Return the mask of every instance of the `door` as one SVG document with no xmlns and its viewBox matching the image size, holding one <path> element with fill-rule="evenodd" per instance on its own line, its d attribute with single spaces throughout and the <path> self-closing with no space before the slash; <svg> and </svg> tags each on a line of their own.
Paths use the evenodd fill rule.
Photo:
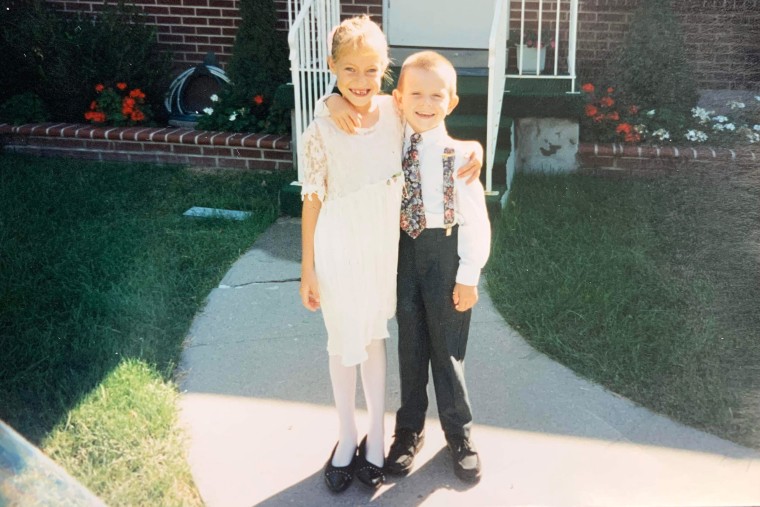
<svg viewBox="0 0 760 507">
<path fill-rule="evenodd" d="M 384 9 L 385 31 L 391 46 L 404 46 L 442 48 L 487 49 L 491 26 L 494 15 L 494 0 L 384 0 Z"/>
</svg>

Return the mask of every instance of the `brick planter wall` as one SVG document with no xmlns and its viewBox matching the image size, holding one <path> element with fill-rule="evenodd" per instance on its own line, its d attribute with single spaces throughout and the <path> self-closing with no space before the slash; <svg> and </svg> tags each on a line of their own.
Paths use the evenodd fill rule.
<svg viewBox="0 0 760 507">
<path fill-rule="evenodd" d="M 294 167 L 290 138 L 285 136 L 199 131 L 179 128 L 105 128 L 79 124 L 47 124 L 16 126 L 0 123 L 0 148 L 6 151 L 44 156 L 55 156 L 106 161 L 126 161 L 184 165 L 206 168 L 226 168 L 252 170 L 286 170 Z M 580 143 L 578 153 L 579 162 L 583 170 L 600 171 L 607 173 L 631 173 L 640 174 L 697 164 L 722 162 L 760 168 L 760 146 L 745 146 L 732 149 L 700 146 L 688 147 L 657 147 L 608 144 Z"/>
<path fill-rule="evenodd" d="M 293 167 L 293 158 L 289 136 L 200 131 L 178 128 L 153 128 L 135 127 L 131 128 L 99 127 L 81 124 L 40 124 L 16 126 L 0 123 L 0 147 L 6 151 L 44 156 L 57 156 L 104 161 L 146 162 L 160 164 L 176 164 L 202 168 L 224 168 L 254 170 L 285 170 Z"/>
<path fill-rule="evenodd" d="M 596 172 L 634 174 L 645 174 L 688 166 L 721 163 L 728 163 L 755 168 L 760 167 L 760 147 L 741 147 L 734 149 L 699 146 L 689 147 L 659 147 L 612 144 L 580 143 L 578 153 L 579 162 L 582 170 Z"/>
</svg>

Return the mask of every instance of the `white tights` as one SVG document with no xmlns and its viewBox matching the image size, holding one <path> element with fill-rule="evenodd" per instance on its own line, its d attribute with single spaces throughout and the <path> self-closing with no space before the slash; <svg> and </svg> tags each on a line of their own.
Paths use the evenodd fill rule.
<svg viewBox="0 0 760 507">
<path fill-rule="evenodd" d="M 369 417 L 369 425 L 367 433 L 367 460 L 378 466 L 384 466 L 384 422 L 386 367 L 386 348 L 384 339 L 375 339 L 367 347 L 368 358 L 360 366 L 362 384 Z M 340 356 L 329 356 L 329 368 L 332 384 L 332 388 L 339 419 L 339 430 L 338 445 L 331 463 L 335 466 L 346 466 L 352 460 L 358 441 L 355 412 L 356 378 L 356 366 L 343 367 Z"/>
</svg>

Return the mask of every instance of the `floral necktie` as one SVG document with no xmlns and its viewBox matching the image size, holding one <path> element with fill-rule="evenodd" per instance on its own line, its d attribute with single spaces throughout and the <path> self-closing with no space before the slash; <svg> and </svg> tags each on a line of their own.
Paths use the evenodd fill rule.
<svg viewBox="0 0 760 507">
<path fill-rule="evenodd" d="M 455 150 L 452 148 L 445 148 L 443 155 L 443 190 L 444 212 L 444 226 L 448 229 L 453 226 L 455 219 L 454 192 L 454 172 Z"/>
<path fill-rule="evenodd" d="M 405 182 L 404 192 L 402 198 L 400 226 L 413 239 L 418 237 L 426 225 L 426 221 L 422 199 L 421 183 L 419 161 L 419 157 L 417 146 L 421 141 L 421 135 L 418 133 L 413 133 L 410 138 L 410 145 L 406 153 L 402 162 L 402 168 L 404 172 Z"/>
</svg>

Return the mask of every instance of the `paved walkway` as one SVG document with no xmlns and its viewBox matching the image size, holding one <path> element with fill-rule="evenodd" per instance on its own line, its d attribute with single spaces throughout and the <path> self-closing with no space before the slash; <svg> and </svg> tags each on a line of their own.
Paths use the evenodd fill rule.
<svg viewBox="0 0 760 507">
<path fill-rule="evenodd" d="M 585 380 L 531 348 L 495 311 L 485 289 L 474 312 L 467 358 L 467 378 L 476 421 L 473 436 L 483 460 L 483 479 L 475 487 L 460 482 L 453 474 L 433 405 L 428 412 L 427 441 L 409 477 L 391 480 L 375 492 L 356 482 L 342 495 L 331 495 L 322 482 L 321 470 L 335 442 L 337 419 L 333 411 L 321 315 L 303 310 L 299 298 L 300 220 L 284 218 L 271 227 L 229 271 L 191 327 L 182 361 L 182 421 L 190 434 L 190 462 L 196 483 L 208 507 L 368 505 L 387 506 L 613 506 L 760 505 L 760 453 L 679 424 L 640 407 Z M 399 392 L 394 322 L 388 348 L 387 445 L 390 441 Z M 360 429 L 367 426 L 361 412 Z"/>
</svg>

